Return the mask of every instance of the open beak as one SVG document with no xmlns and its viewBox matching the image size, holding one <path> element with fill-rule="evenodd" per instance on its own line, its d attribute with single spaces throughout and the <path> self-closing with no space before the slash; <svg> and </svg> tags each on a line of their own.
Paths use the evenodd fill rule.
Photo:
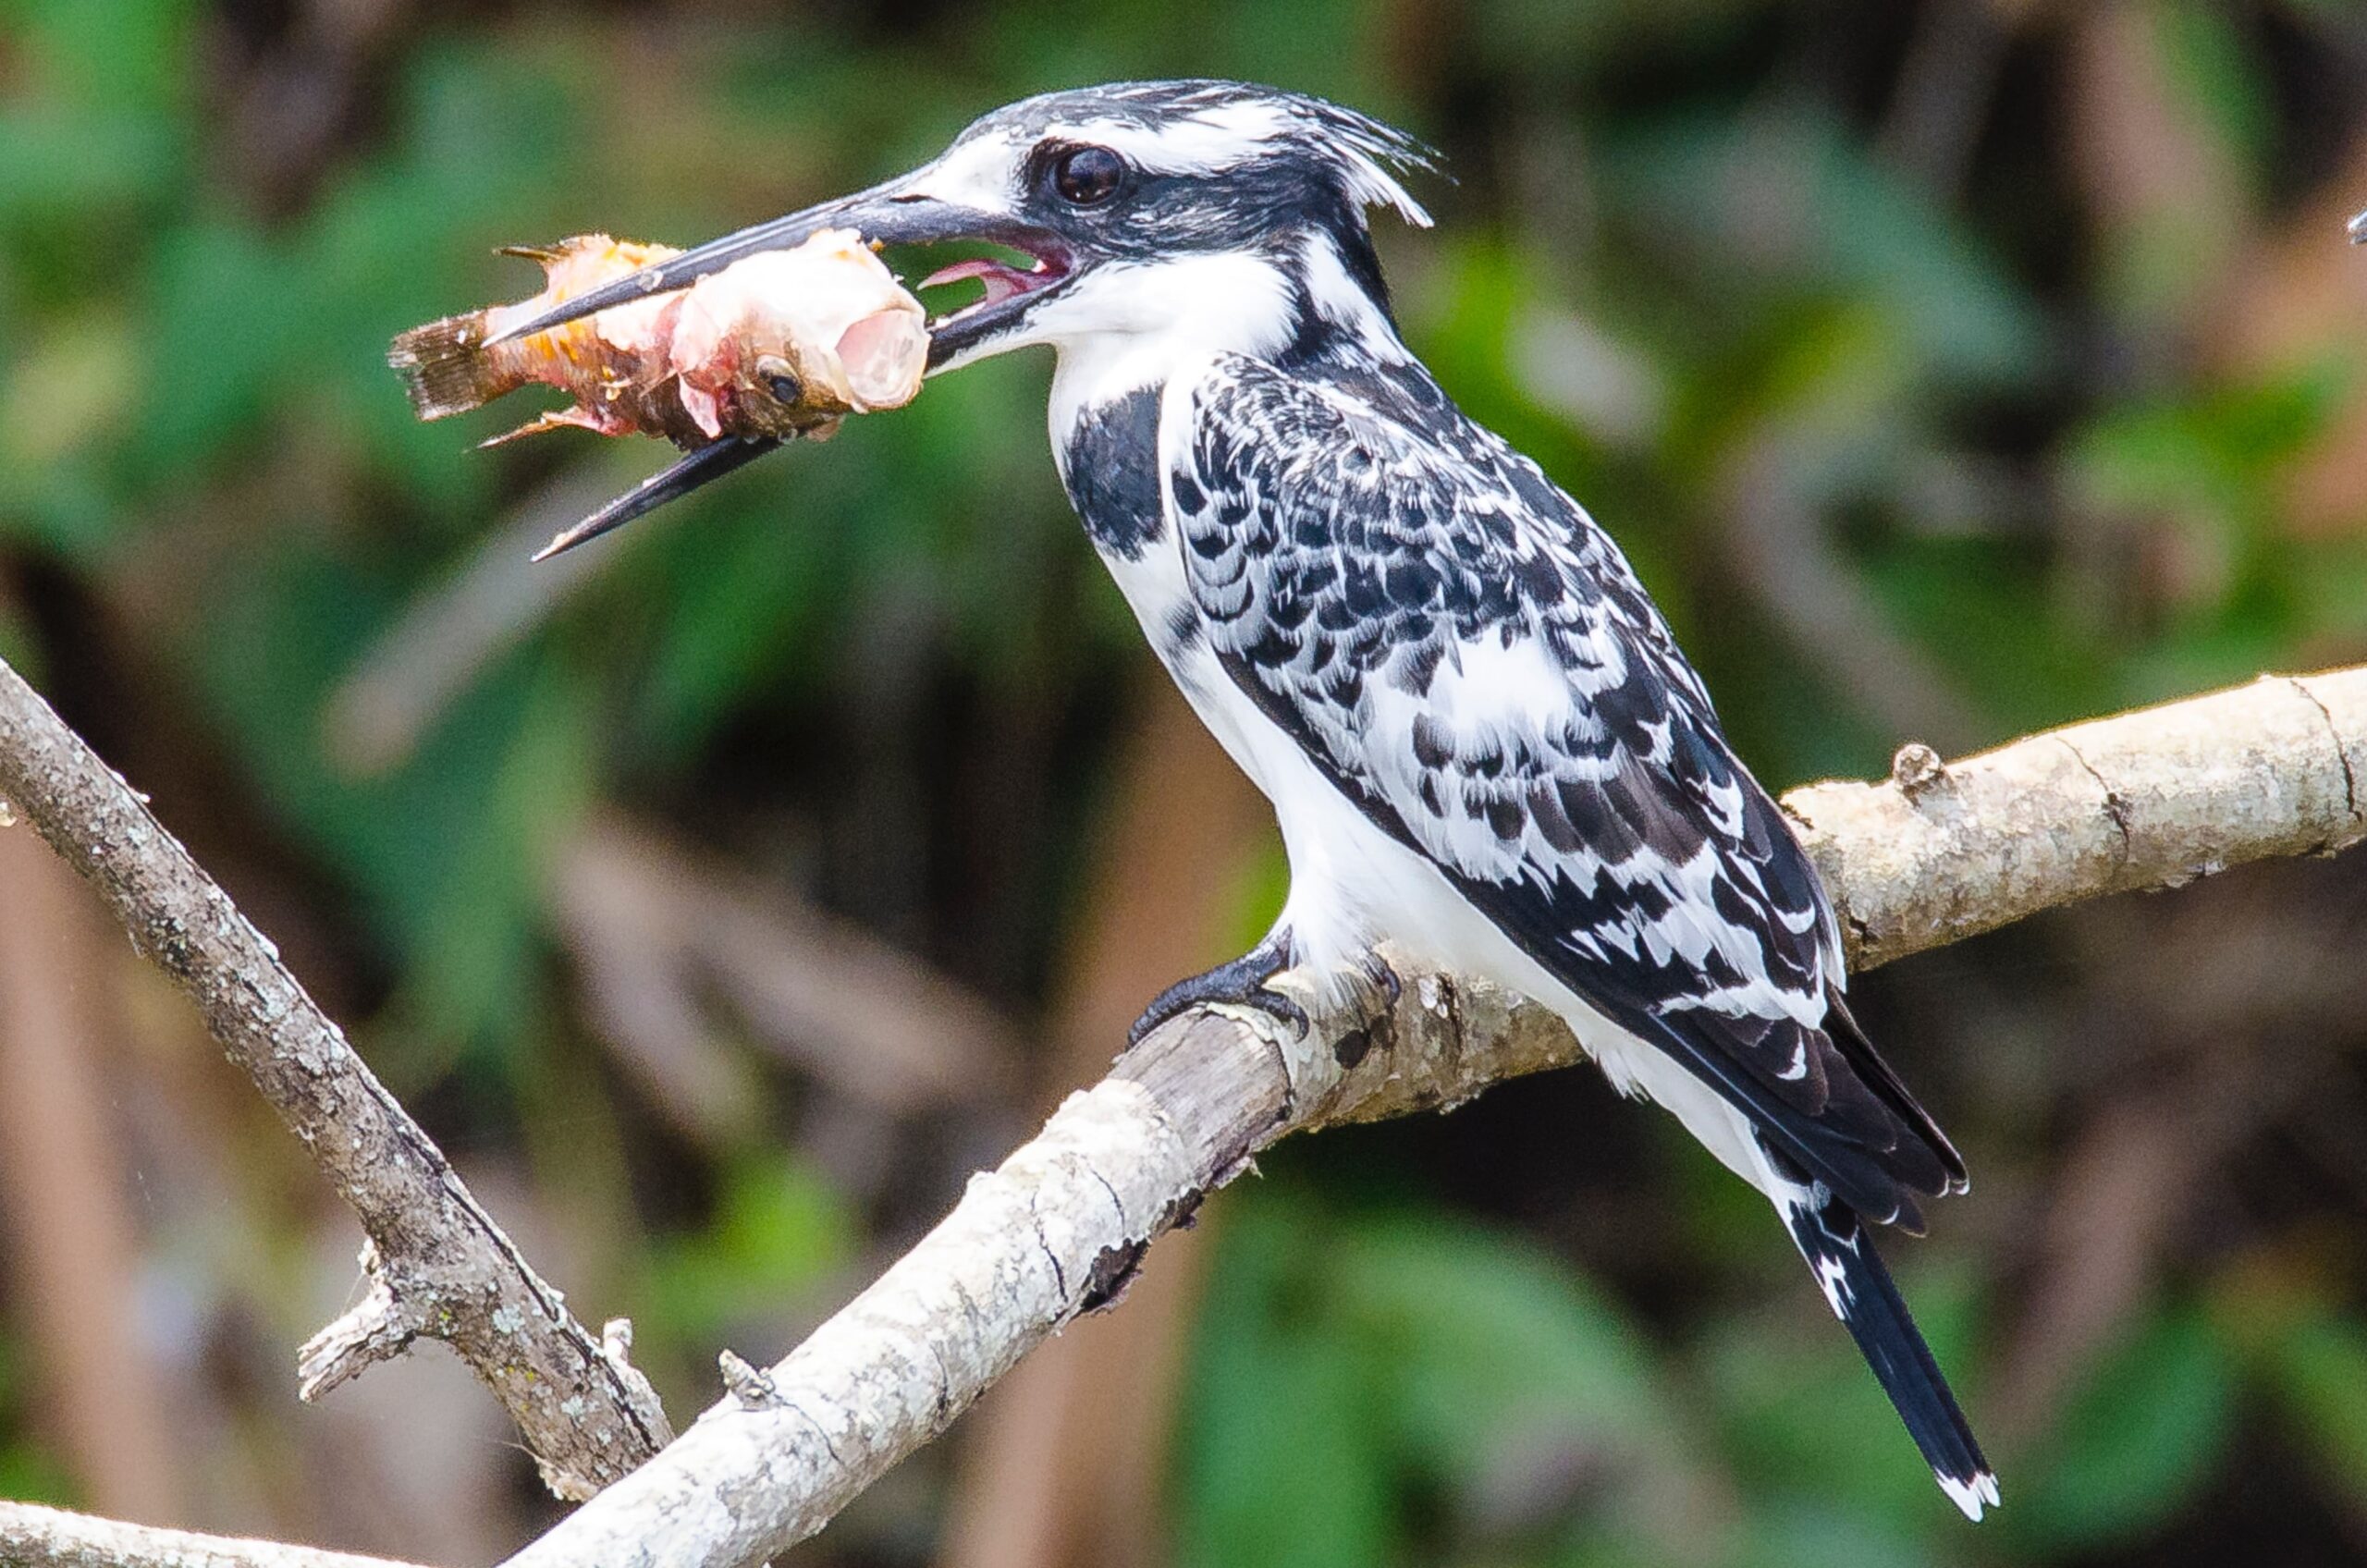
<svg viewBox="0 0 2367 1568">
<path fill-rule="evenodd" d="M 683 288 L 753 254 L 794 247 L 825 228 L 851 228 L 877 245 L 921 245 L 983 240 L 1018 251 L 1030 261 L 1025 267 L 981 258 L 957 262 L 920 280 L 921 289 L 974 278 L 984 284 L 984 297 L 963 309 L 931 320 L 928 370 L 948 368 L 1016 322 L 1036 296 L 1059 286 L 1071 276 L 1072 260 L 1065 247 L 1048 233 L 1008 217 L 946 202 L 912 189 L 918 174 L 735 232 L 579 295 L 505 329 L 495 342 L 530 336 L 612 307 Z M 585 542 L 734 471 L 779 445 L 778 441 L 726 436 L 686 454 L 673 465 L 559 535 L 533 558 L 539 561 Z"/>
<path fill-rule="evenodd" d="M 724 436 L 691 451 L 667 468 L 558 533 L 530 558 L 540 563 L 620 526 L 745 465 L 780 444 L 773 440 L 734 436 Z"/>
</svg>

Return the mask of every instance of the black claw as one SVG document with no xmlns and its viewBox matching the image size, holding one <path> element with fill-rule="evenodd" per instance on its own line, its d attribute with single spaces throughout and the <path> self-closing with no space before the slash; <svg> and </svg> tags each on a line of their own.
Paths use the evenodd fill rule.
<svg viewBox="0 0 2367 1568">
<path fill-rule="evenodd" d="M 1310 1025 L 1305 1011 L 1290 998 L 1268 987 L 1264 983 L 1291 965 L 1287 933 L 1277 933 L 1240 958 L 1168 987 L 1154 999 L 1128 1031 L 1128 1046 L 1137 1044 L 1153 1030 L 1194 1006 L 1211 1001 L 1257 1007 L 1304 1033 Z"/>
</svg>

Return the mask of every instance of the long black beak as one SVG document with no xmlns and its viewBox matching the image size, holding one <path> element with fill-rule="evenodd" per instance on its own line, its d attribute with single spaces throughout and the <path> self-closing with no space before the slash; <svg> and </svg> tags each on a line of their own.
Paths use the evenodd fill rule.
<svg viewBox="0 0 2367 1568">
<path fill-rule="evenodd" d="M 614 306 L 683 288 L 751 255 L 794 247 L 826 228 L 851 228 L 876 244 L 929 243 L 965 239 L 995 239 L 1010 221 L 905 190 L 905 180 L 898 180 L 734 232 L 560 302 L 538 315 L 505 328 L 492 342 L 498 343 L 530 336 Z"/>
<path fill-rule="evenodd" d="M 501 342 L 533 335 L 611 307 L 684 288 L 753 254 L 794 247 L 825 228 L 849 227 L 877 244 L 925 244 L 968 239 L 998 240 L 1043 255 L 1046 237 L 1002 216 L 975 210 L 911 190 L 908 177 L 732 233 L 571 298 L 534 317 L 508 327 L 492 341 Z M 593 539 L 739 469 L 780 444 L 775 441 L 728 436 L 692 451 L 641 485 L 561 533 L 533 557 L 538 562 Z M 974 310 L 932 335 L 928 363 L 932 371 L 975 342 L 988 323 Z"/>
<path fill-rule="evenodd" d="M 558 534 L 531 558 L 537 564 L 614 530 L 659 507 L 740 469 L 781 444 L 774 440 L 725 436 L 691 451 L 670 466 Z"/>
</svg>

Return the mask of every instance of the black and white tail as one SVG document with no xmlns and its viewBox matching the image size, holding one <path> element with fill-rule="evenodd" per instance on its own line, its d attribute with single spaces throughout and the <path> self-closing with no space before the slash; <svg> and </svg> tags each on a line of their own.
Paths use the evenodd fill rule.
<svg viewBox="0 0 2367 1568">
<path fill-rule="evenodd" d="M 1998 1484 L 1944 1378 L 1856 1212 L 1832 1197 L 1821 1183 L 1810 1184 L 1779 1199 L 1788 1228 L 1836 1315 L 1849 1331 L 1945 1493 L 1971 1520 L 1980 1521 L 1985 1507 L 1999 1503 Z"/>
</svg>

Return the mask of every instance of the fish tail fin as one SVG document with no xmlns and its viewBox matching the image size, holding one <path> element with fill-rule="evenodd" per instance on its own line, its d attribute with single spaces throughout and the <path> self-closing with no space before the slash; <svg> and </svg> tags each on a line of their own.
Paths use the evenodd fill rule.
<svg viewBox="0 0 2367 1568">
<path fill-rule="evenodd" d="M 1789 1230 L 1837 1316 L 1846 1328 L 1948 1498 L 1974 1522 L 2000 1501 L 1997 1479 L 1857 1212 L 1811 1185 L 1799 1202 L 1787 1195 L 1782 1206 Z"/>
<path fill-rule="evenodd" d="M 389 365 L 401 374 L 416 414 L 423 420 L 435 420 L 476 409 L 522 384 L 505 363 L 506 357 L 486 349 L 490 329 L 485 311 L 443 318 L 403 332 L 393 339 L 387 357 Z"/>
</svg>

